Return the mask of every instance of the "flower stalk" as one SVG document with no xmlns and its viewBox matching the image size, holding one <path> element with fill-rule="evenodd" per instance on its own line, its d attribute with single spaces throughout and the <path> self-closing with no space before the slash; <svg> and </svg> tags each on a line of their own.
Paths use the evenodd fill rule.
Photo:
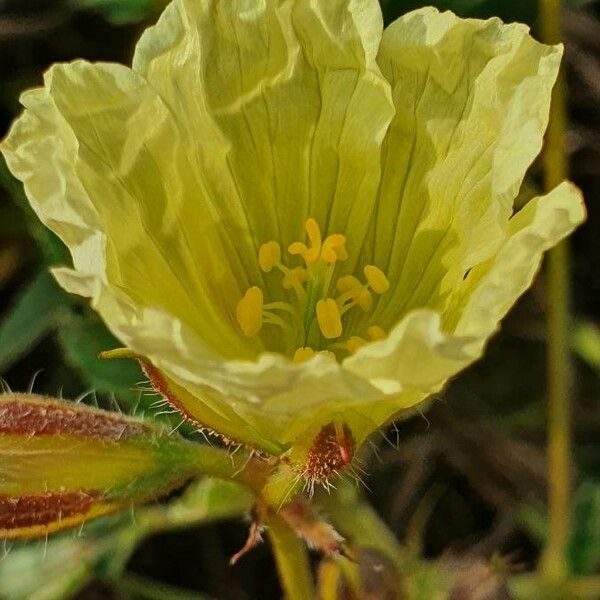
<svg viewBox="0 0 600 600">
<path fill-rule="evenodd" d="M 571 471 L 571 387 L 569 345 L 569 262 L 568 241 L 563 241 L 549 252 L 547 265 L 549 294 L 548 318 L 548 430 L 549 508 L 549 531 L 548 542 L 542 562 L 545 577 L 552 581 L 564 579 L 567 575 L 567 549 L 570 519 Z M 567 176 L 568 167 L 565 149 L 567 122 L 565 74 L 561 71 L 554 89 L 550 118 L 543 158 L 546 189 L 551 189 Z M 539 9 L 542 40 L 549 44 L 561 43 L 561 0 L 540 0 Z"/>
<path fill-rule="evenodd" d="M 314 597 L 314 590 L 308 555 L 305 544 L 287 524 L 279 516 L 271 515 L 267 521 L 267 530 L 280 579 L 286 600 L 303 600 Z"/>
</svg>

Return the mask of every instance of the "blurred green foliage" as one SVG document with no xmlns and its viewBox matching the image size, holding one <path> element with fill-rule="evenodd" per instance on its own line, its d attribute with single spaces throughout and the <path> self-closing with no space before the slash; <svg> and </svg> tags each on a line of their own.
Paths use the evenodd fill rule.
<svg viewBox="0 0 600 600">
<path fill-rule="evenodd" d="M 4 370 L 24 355 L 35 343 L 55 329 L 57 322 L 60 318 L 60 314 L 65 312 L 65 296 L 49 273 L 43 268 L 17 297 L 14 305 L 8 310 L 0 324 L 0 370 Z"/>
<path fill-rule="evenodd" d="M 79 10 L 94 9 L 98 11 L 111 23 L 117 26 L 142 21 L 150 15 L 158 10 L 159 2 L 156 0 L 70 0 L 70 3 L 73 8 Z"/>
<path fill-rule="evenodd" d="M 600 482 L 584 481 L 577 491 L 575 498 L 573 521 L 569 557 L 572 571 L 576 574 L 583 575 L 588 575 L 597 571 L 600 566 Z"/>
<path fill-rule="evenodd" d="M 238 518 L 248 511 L 252 503 L 252 497 L 242 488 L 236 484 L 207 478 L 189 487 L 182 497 L 168 505 L 161 505 L 142 508 L 131 514 L 118 515 L 87 525 L 75 534 L 64 534 L 47 541 L 33 542 L 11 549 L 0 562 L 0 597 L 4 600 L 59 600 L 70 597 L 93 579 L 116 581 L 135 549 L 147 536 L 154 535 L 162 531 L 194 526 L 226 518 Z M 135 579 L 126 579 L 126 587 L 131 587 Z"/>
</svg>

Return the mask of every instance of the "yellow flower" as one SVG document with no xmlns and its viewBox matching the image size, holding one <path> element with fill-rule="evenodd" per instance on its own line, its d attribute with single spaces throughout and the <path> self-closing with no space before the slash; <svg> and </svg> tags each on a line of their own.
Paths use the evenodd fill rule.
<svg viewBox="0 0 600 600">
<path fill-rule="evenodd" d="M 175 0 L 138 42 L 132 67 L 79 61 L 50 68 L 43 87 L 22 94 L 25 109 L 1 147 L 12 172 L 24 182 L 28 198 L 42 221 L 60 236 L 72 252 L 73 268 L 53 269 L 63 288 L 89 298 L 114 334 L 139 358 L 154 385 L 176 406 L 199 424 L 273 454 L 284 454 L 311 478 L 323 478 L 350 460 L 352 449 L 377 427 L 439 390 L 449 378 L 478 358 L 506 312 L 532 281 L 544 252 L 581 222 L 585 213 L 579 192 L 567 182 L 513 215 L 513 202 L 529 165 L 540 150 L 562 48 L 537 44 L 524 25 L 463 19 L 428 8 L 409 13 L 384 30 L 377 0 Z"/>
</svg>

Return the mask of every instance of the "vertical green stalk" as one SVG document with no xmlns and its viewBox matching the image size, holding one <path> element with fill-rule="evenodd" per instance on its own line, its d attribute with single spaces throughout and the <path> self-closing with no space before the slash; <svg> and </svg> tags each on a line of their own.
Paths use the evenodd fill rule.
<svg viewBox="0 0 600 600">
<path fill-rule="evenodd" d="M 563 241 L 549 253 L 547 266 L 549 291 L 548 323 L 548 442 L 549 482 L 549 534 L 542 564 L 545 576 L 553 582 L 567 578 L 567 550 L 570 522 L 571 467 L 571 405 L 569 339 L 569 259 L 567 242 Z M 564 75 L 562 69 L 555 87 L 543 158 L 545 174 L 545 186 L 548 191 L 565 179 L 568 171 L 565 150 L 565 141 L 567 124 L 566 93 Z M 561 43 L 561 0 L 539 0 L 539 15 L 543 41 L 550 44 Z"/>
<path fill-rule="evenodd" d="M 296 534 L 280 517 L 273 515 L 268 518 L 267 525 L 267 531 L 272 547 L 282 588 L 284 592 L 286 600 L 308 600 L 314 597 L 314 591 L 307 550 L 304 543 Z"/>
</svg>

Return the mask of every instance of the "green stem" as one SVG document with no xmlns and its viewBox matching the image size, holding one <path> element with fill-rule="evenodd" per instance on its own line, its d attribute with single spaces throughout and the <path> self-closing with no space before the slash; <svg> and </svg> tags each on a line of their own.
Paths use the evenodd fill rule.
<svg viewBox="0 0 600 600">
<path fill-rule="evenodd" d="M 314 597 L 314 589 L 306 547 L 304 543 L 296 534 L 280 517 L 270 516 L 267 522 L 267 530 L 276 562 L 281 584 L 284 591 L 286 600 L 308 600 Z"/>
<path fill-rule="evenodd" d="M 257 459 L 250 451 L 244 450 L 233 455 L 224 449 L 191 442 L 186 447 L 186 457 L 191 471 L 204 476 L 215 477 L 221 479 L 238 483 L 248 488 L 256 494 L 259 494 L 266 482 L 272 468 L 267 461 Z"/>
<path fill-rule="evenodd" d="M 234 482 L 245 487 L 268 506 L 277 511 L 286 503 L 291 500 L 299 490 L 302 484 L 296 472 L 286 464 L 260 459 L 252 451 L 242 450 L 233 455 L 226 450 L 190 442 L 186 448 L 186 457 L 191 472 L 197 474 Z"/>
<path fill-rule="evenodd" d="M 545 576 L 551 581 L 559 581 L 567 576 L 567 549 L 570 521 L 571 465 L 571 418 L 569 332 L 569 263 L 567 242 L 563 242 L 549 253 L 548 260 L 549 309 L 548 316 L 548 450 L 549 472 L 549 536 L 542 563 Z M 561 71 L 555 87 L 543 159 L 545 172 L 545 187 L 549 191 L 567 177 L 567 160 L 564 150 L 567 125 L 566 96 L 564 76 Z M 561 0 L 540 0 L 540 19 L 543 42 L 553 44 L 561 42 Z"/>
<path fill-rule="evenodd" d="M 319 499 L 319 504 L 335 528 L 350 541 L 360 546 L 377 550 L 389 558 L 392 563 L 400 570 L 406 563 L 408 556 L 406 549 L 401 546 L 394 535 L 372 507 L 364 501 L 354 486 L 346 483 L 341 483 L 333 494 L 320 494 Z"/>
</svg>

